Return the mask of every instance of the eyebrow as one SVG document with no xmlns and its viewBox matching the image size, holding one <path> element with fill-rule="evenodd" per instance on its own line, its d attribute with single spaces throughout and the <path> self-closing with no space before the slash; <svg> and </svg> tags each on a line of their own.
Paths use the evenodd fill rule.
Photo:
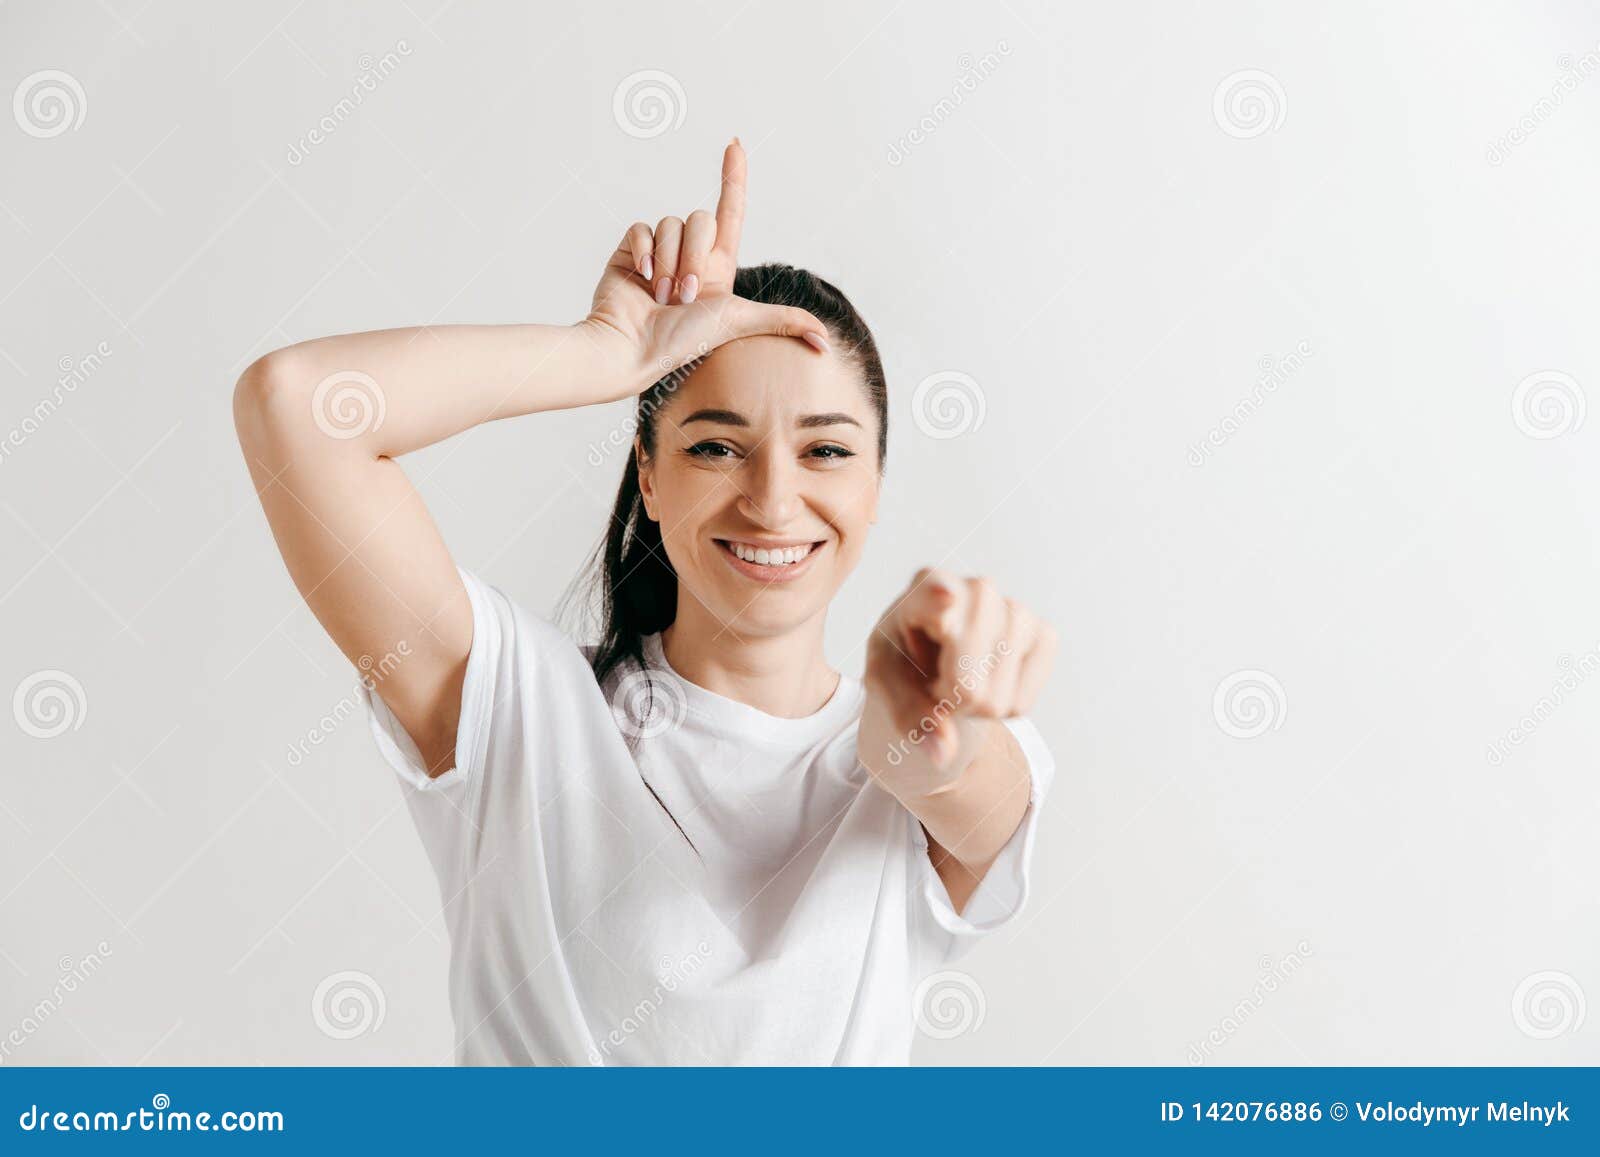
<svg viewBox="0 0 1600 1157">
<path fill-rule="evenodd" d="M 739 412 L 723 409 L 699 409 L 683 420 L 682 426 L 697 421 L 703 421 L 739 427 L 749 427 L 749 421 Z M 860 427 L 861 422 L 843 411 L 801 415 L 795 423 L 798 428 L 814 428 L 833 425 L 848 424 Z"/>
</svg>

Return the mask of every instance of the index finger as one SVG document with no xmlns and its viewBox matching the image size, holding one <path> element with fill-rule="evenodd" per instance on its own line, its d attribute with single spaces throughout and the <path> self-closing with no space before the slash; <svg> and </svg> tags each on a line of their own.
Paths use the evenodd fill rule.
<svg viewBox="0 0 1600 1157">
<path fill-rule="evenodd" d="M 717 234 L 714 250 L 731 260 L 736 259 L 745 212 L 745 189 L 747 177 L 747 156 L 736 136 L 725 149 L 722 166 L 721 189 L 715 215 Z"/>
<path fill-rule="evenodd" d="M 948 642 L 957 634 L 964 619 L 964 588 L 953 576 L 938 568 L 923 568 L 913 579 L 912 588 L 906 595 L 901 605 L 903 621 L 922 630 L 935 642 Z"/>
</svg>

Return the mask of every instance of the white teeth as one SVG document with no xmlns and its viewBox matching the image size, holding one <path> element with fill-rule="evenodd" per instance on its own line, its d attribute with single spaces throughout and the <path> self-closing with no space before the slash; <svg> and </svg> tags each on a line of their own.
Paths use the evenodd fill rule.
<svg viewBox="0 0 1600 1157">
<path fill-rule="evenodd" d="M 740 543 L 729 543 L 731 550 L 740 559 L 760 565 L 780 566 L 793 564 L 805 558 L 811 552 L 811 545 L 776 549 L 756 548 Z"/>
</svg>

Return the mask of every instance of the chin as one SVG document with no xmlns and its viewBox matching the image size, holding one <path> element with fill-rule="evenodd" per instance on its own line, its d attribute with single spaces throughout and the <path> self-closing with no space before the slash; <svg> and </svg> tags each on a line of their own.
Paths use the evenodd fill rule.
<svg viewBox="0 0 1600 1157">
<path fill-rule="evenodd" d="M 824 612 L 836 591 L 829 583 L 829 576 L 819 571 L 800 582 L 763 585 L 738 576 L 704 575 L 688 588 L 719 622 L 745 636 L 769 637 L 789 632 Z"/>
<path fill-rule="evenodd" d="M 718 601 L 723 605 L 712 604 L 720 621 L 742 635 L 768 637 L 787 633 L 811 619 L 825 606 L 797 591 L 768 590 L 751 597 L 742 591 L 745 600 L 723 599 Z"/>
</svg>

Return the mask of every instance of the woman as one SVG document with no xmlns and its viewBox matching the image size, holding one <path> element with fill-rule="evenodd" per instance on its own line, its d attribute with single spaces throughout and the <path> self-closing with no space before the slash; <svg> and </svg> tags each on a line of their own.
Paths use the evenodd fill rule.
<svg viewBox="0 0 1600 1157">
<path fill-rule="evenodd" d="M 451 941 L 450 994 L 462 1064 L 906 1064 L 914 1032 L 913 989 L 1021 906 L 1038 807 L 1054 765 L 1025 713 L 1050 669 L 1055 632 L 989 583 L 924 568 L 875 625 L 860 681 L 831 668 L 822 652 L 825 615 L 875 521 L 888 424 L 883 370 L 866 324 L 833 286 L 787 265 L 737 269 L 747 162 L 737 139 L 726 148 L 718 210 L 631 228 L 603 272 L 589 317 L 574 326 L 453 326 L 326 337 L 271 353 L 247 369 L 236 390 L 236 425 L 260 498 L 291 576 L 332 639 L 362 670 L 378 745 L 407 787 L 409 806 L 439 882 Z M 493 419 L 637 396 L 637 428 L 600 566 L 603 638 L 584 647 L 455 564 L 394 458 Z M 328 423 L 330 391 L 356 382 L 382 401 L 382 419 L 353 430 Z"/>
</svg>

